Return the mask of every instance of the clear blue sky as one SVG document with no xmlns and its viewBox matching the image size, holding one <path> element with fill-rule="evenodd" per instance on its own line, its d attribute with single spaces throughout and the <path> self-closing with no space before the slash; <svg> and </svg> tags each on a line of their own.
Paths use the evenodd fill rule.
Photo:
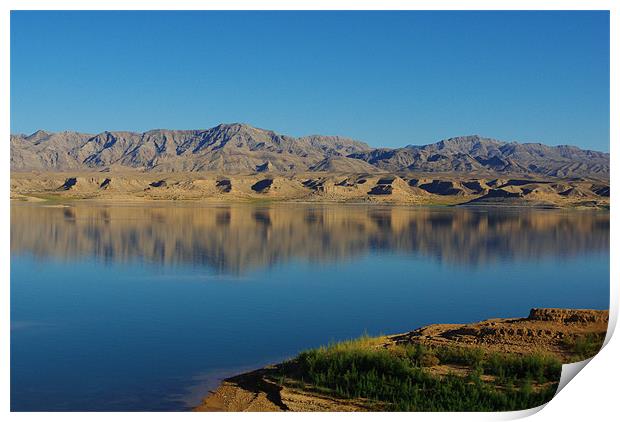
<svg viewBox="0 0 620 422">
<path fill-rule="evenodd" d="M 51 131 L 72 130 L 95 133 L 105 130 L 191 129 L 208 128 L 222 122 L 242 122 L 296 136 L 317 133 L 350 136 L 377 146 L 398 146 L 427 143 L 451 136 L 477 134 L 506 140 L 537 141 L 549 144 L 571 144 L 604 151 L 609 151 L 609 13 L 603 12 L 47 12 L 25 11 L 11 14 L 11 132 L 27 134 L 40 128 Z"/>
</svg>

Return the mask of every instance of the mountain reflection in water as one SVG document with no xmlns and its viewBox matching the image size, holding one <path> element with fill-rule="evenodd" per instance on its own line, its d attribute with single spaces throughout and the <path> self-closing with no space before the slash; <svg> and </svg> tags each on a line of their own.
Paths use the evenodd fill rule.
<svg viewBox="0 0 620 422">
<path fill-rule="evenodd" d="M 96 205 L 83 203 L 73 206 L 46 206 L 14 203 L 11 208 L 11 255 L 28 253 L 40 258 L 73 259 L 80 257 L 92 257 L 107 262 L 123 262 L 140 260 L 167 265 L 184 264 L 207 267 L 219 273 L 238 274 L 297 259 L 313 262 L 330 262 L 350 259 L 375 251 L 395 252 L 429 257 L 454 265 L 477 266 L 506 259 L 540 260 L 546 257 L 569 257 L 591 252 L 609 251 L 609 213 L 539 210 L 499 210 L 443 209 L 353 205 L 319 205 L 283 204 L 268 206 L 236 205 L 225 206 L 163 205 Z"/>
</svg>

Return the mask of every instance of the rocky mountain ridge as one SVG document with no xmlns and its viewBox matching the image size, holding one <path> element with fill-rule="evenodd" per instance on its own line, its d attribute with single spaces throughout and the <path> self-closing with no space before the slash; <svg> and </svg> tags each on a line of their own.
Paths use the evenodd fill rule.
<svg viewBox="0 0 620 422">
<path fill-rule="evenodd" d="M 141 133 L 118 131 L 101 133 L 96 135 L 73 132 L 49 133 L 41 130 L 29 135 L 10 135 L 11 169 L 15 171 L 70 171 L 74 170 L 103 171 L 126 170 L 169 172 L 188 172 L 213 171 L 233 173 L 329 171 L 352 172 L 450 172 L 480 174 L 527 174 L 557 177 L 609 177 L 609 154 L 570 146 L 549 146 L 537 143 L 505 142 L 476 135 L 452 138 L 421 146 L 410 145 L 402 148 L 373 148 L 364 143 L 343 137 L 314 135 L 297 138 L 243 124 L 221 124 L 208 130 L 174 130 L 158 129 Z"/>
</svg>

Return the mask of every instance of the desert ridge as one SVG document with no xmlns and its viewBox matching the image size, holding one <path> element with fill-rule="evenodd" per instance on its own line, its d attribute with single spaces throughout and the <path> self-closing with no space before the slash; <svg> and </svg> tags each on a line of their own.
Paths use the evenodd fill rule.
<svg viewBox="0 0 620 422">
<path fill-rule="evenodd" d="M 17 200 L 35 200 L 49 199 L 72 200 L 83 199 L 100 200 L 192 200 L 216 202 L 263 201 L 352 202 L 433 205 L 458 205 L 529 206 L 547 208 L 609 208 L 610 183 L 604 179 L 588 178 L 559 178 L 483 177 L 473 174 L 446 174 L 311 172 L 291 174 L 271 172 L 231 175 L 214 172 L 159 173 L 155 172 L 15 172 L 11 172 L 11 198 Z"/>
</svg>

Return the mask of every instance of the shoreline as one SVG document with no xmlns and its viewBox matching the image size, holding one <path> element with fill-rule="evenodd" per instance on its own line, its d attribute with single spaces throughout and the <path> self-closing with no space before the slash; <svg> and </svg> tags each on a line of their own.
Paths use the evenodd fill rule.
<svg viewBox="0 0 620 422">
<path fill-rule="evenodd" d="M 473 376 L 479 377 L 477 382 L 503 391 L 507 387 L 499 386 L 497 375 L 478 374 L 476 369 L 464 361 L 444 362 L 431 353 L 465 356 L 473 355 L 488 356 L 492 359 L 533 359 L 541 357 L 563 364 L 587 359 L 597 353 L 606 334 L 609 315 L 608 310 L 533 308 L 526 318 L 496 318 L 468 324 L 431 324 L 406 333 L 374 337 L 366 337 L 325 346 L 302 353 L 293 359 L 223 379 L 218 388 L 208 394 L 193 411 L 376 411 L 395 410 L 392 403 L 367 397 L 351 395 L 312 382 L 312 376 L 304 372 L 306 355 L 314 353 L 347 353 L 354 348 L 356 352 L 401 355 L 403 348 L 421 348 L 429 352 L 428 363 L 421 364 L 420 371 L 426 376 L 435 377 L 441 386 L 442 380 L 459 379 L 469 380 Z M 534 392 L 552 391 L 556 386 L 553 379 L 542 382 L 533 381 Z M 548 394 L 545 403 L 553 396 Z"/>
<path fill-rule="evenodd" d="M 71 198 L 63 197 L 42 199 L 36 196 L 10 197 L 10 206 L 29 206 L 36 205 L 44 207 L 68 207 L 85 205 L 100 207 L 118 206 L 125 207 L 148 207 L 152 206 L 177 207 L 223 208 L 232 206 L 263 207 L 298 206 L 337 207 L 370 207 L 401 208 L 425 210 L 454 210 L 458 209 L 481 212 L 494 210 L 508 212 L 531 211 L 547 211 L 577 213 L 610 213 L 610 205 L 592 206 L 555 206 L 531 204 L 526 202 L 509 204 L 498 203 L 478 204 L 413 203 L 399 202 L 316 200 L 222 200 L 200 199 L 164 199 L 130 198 L 123 199 L 93 198 Z"/>
<path fill-rule="evenodd" d="M 518 203 L 480 203 L 476 204 L 458 203 L 453 204 L 428 202 L 424 203 L 416 203 L 392 201 L 374 201 L 316 199 L 312 200 L 305 199 L 264 199 L 252 200 L 237 199 L 215 200 L 210 198 L 192 199 L 151 198 L 137 197 L 118 198 L 90 197 L 69 197 L 65 196 L 49 197 L 42 197 L 37 194 L 28 195 L 11 193 L 10 204 L 23 204 L 49 206 L 70 206 L 82 204 L 102 206 L 138 206 L 157 205 L 215 207 L 238 206 L 273 206 L 288 205 L 311 206 L 334 206 L 357 207 L 372 206 L 383 207 L 404 207 L 414 209 L 451 209 L 484 210 L 520 210 L 586 212 L 610 212 L 610 204 L 603 204 L 595 206 L 583 206 L 571 204 L 557 205 L 529 203 L 525 201 Z"/>
</svg>

